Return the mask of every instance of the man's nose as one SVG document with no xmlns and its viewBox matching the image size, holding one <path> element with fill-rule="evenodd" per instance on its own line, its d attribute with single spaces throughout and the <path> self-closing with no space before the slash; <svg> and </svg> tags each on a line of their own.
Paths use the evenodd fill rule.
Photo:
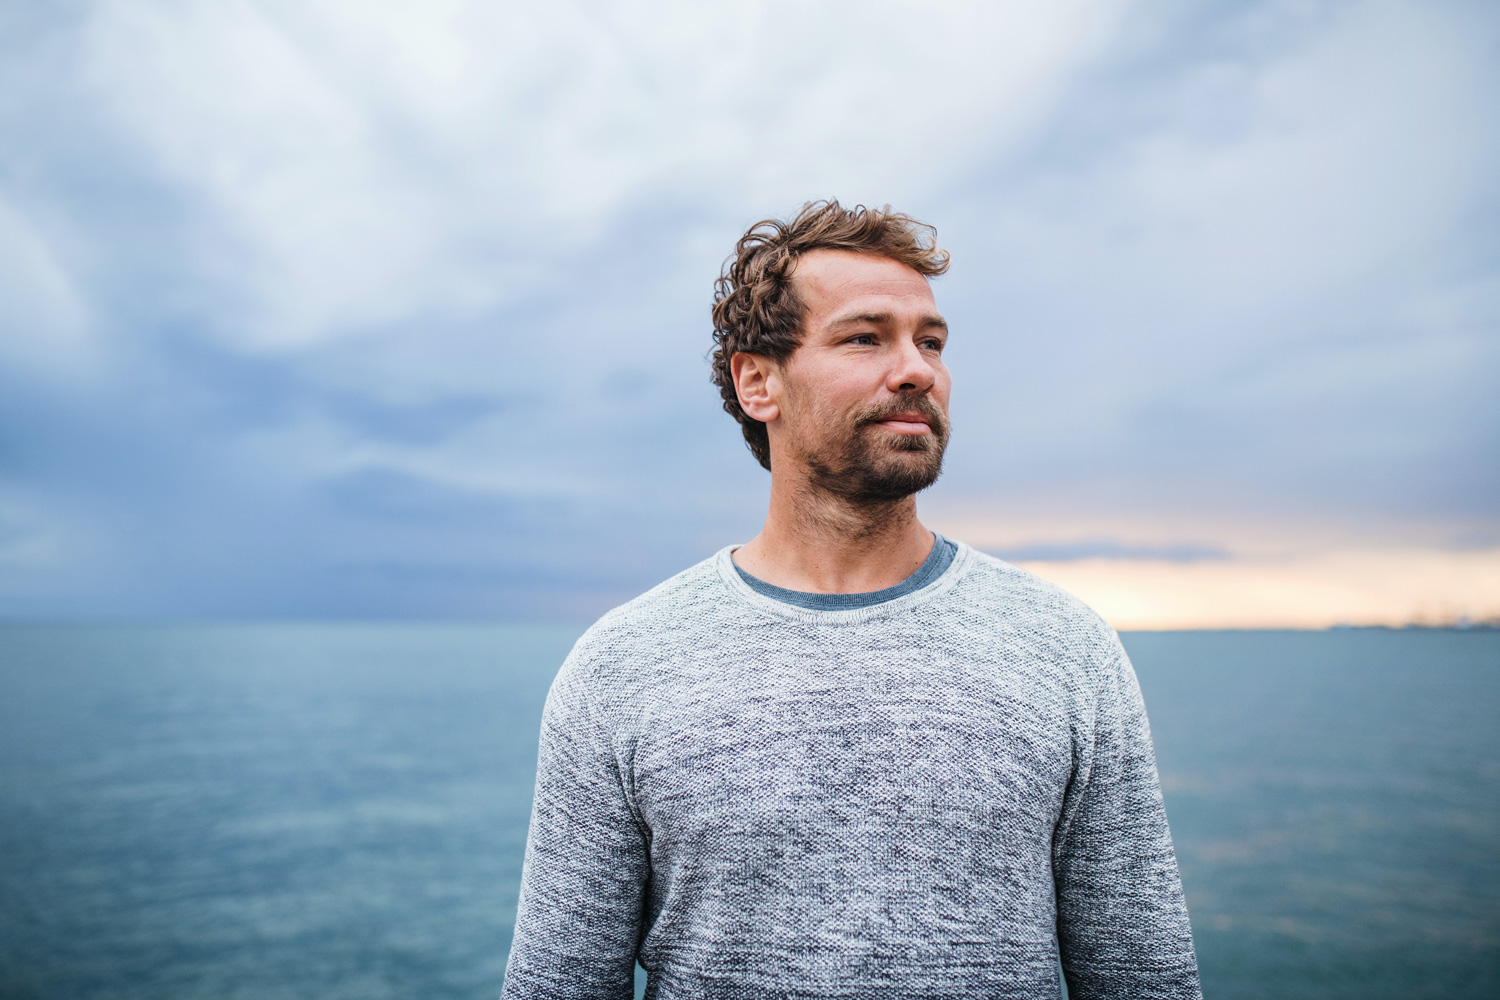
<svg viewBox="0 0 1500 1000">
<path fill-rule="evenodd" d="M 888 373 L 887 386 L 888 390 L 894 393 L 911 392 L 927 392 L 935 382 L 936 374 L 930 361 L 913 342 L 906 342 L 898 348 L 898 353 Z"/>
</svg>

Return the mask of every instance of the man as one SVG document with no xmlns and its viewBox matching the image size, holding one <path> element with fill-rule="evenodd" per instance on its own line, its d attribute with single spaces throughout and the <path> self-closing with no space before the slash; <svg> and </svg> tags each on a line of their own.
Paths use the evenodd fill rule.
<svg viewBox="0 0 1500 1000">
<path fill-rule="evenodd" d="M 761 222 L 742 238 L 716 289 L 714 378 L 756 458 L 772 472 L 765 529 L 605 616 L 581 638 L 555 680 L 543 717 L 537 786 L 505 997 L 629 998 L 635 961 L 648 970 L 648 998 L 1057 998 L 1059 957 L 1071 997 L 1199 998 L 1194 953 L 1140 692 L 1115 632 L 1077 600 L 1019 569 L 931 533 L 917 520 L 914 495 L 937 479 L 948 434 L 949 374 L 941 357 L 949 333 L 927 282 L 948 267 L 930 229 L 900 214 L 813 202 L 789 223 Z"/>
</svg>

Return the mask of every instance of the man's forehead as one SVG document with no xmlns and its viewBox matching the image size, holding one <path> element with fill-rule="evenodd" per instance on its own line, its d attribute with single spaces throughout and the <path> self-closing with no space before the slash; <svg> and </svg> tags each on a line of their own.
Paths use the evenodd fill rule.
<svg viewBox="0 0 1500 1000">
<path fill-rule="evenodd" d="M 935 311 L 935 301 L 926 277 L 910 267 L 890 258 L 873 254 L 839 250 L 815 250 L 799 258 L 792 275 L 804 304 L 812 311 L 823 314 L 867 311 L 872 312 L 889 311 L 889 306 L 900 300 L 908 300 L 911 305 L 923 304 L 927 311 Z M 877 305 L 883 299 L 887 306 Z"/>
</svg>

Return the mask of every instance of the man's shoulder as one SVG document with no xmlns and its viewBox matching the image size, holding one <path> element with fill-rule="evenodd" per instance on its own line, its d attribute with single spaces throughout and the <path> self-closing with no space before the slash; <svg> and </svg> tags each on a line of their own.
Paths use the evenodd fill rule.
<svg viewBox="0 0 1500 1000">
<path fill-rule="evenodd" d="M 1095 658 L 1110 658 L 1118 649 L 1118 638 L 1113 628 L 1088 604 L 1060 586 L 1016 565 L 972 547 L 966 572 L 955 588 L 955 596 L 967 611 L 990 625 L 1022 633 L 1056 649 Z"/>
<path fill-rule="evenodd" d="M 715 554 L 673 576 L 633 599 L 605 613 L 580 638 L 574 649 L 575 657 L 592 658 L 648 644 L 670 641 L 671 636 L 723 617 L 728 595 L 717 564 L 719 556 Z"/>
</svg>

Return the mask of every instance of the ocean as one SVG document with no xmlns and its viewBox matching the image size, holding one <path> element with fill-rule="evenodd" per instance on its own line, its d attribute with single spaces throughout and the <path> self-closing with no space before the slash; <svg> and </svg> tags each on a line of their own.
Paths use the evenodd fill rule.
<svg viewBox="0 0 1500 1000">
<path fill-rule="evenodd" d="M 504 973 L 529 810 L 540 704 L 579 628 L 320 624 L 177 627 L 0 625 L 0 1000 L 495 998 Z M 1145 690 L 1207 998 L 1403 998 L 1500 995 L 1500 631 L 1350 630 L 1325 632 L 1136 633 L 1124 637 Z"/>
</svg>

